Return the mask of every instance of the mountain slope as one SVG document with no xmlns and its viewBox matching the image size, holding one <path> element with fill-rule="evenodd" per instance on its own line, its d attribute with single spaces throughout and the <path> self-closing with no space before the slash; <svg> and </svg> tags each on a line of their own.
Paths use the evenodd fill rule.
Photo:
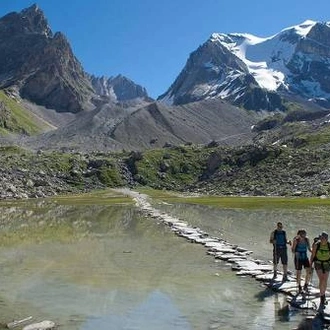
<svg viewBox="0 0 330 330">
<path fill-rule="evenodd" d="M 245 144 L 252 141 L 251 127 L 261 117 L 255 113 L 234 107 L 221 100 L 210 100 L 202 102 L 192 103 L 184 106 L 168 107 L 156 102 L 150 104 L 147 101 L 143 107 L 139 103 L 135 108 L 131 107 L 126 108 L 121 104 L 106 104 L 90 112 L 78 114 L 77 118 L 64 127 L 38 136 L 23 139 L 20 143 L 27 147 L 37 149 L 54 149 L 87 151 L 128 150 L 139 150 L 187 143 L 202 144 L 217 140 L 220 144 L 229 145 Z"/>
<path fill-rule="evenodd" d="M 270 38 L 259 38 L 250 34 L 223 34 L 215 33 L 201 46 L 191 54 L 184 68 L 167 92 L 159 97 L 160 102 L 171 104 L 184 104 L 188 102 L 214 98 L 222 98 L 236 105 L 255 110 L 287 110 L 287 105 L 285 101 L 287 96 L 293 93 L 307 100 L 311 99 L 326 107 L 330 107 L 330 85 L 327 78 L 330 73 L 330 56 L 329 49 L 330 23 L 322 23 L 307 21 L 299 25 L 285 29 Z"/>
<path fill-rule="evenodd" d="M 119 76 L 108 78 L 104 77 L 99 77 L 91 76 L 90 80 L 94 89 L 98 95 L 102 96 L 106 96 L 112 101 L 117 101 L 122 102 L 131 100 L 139 98 L 148 98 L 147 92 L 145 88 L 141 86 L 136 84 L 131 80 L 121 75 L 117 75 Z"/>
<path fill-rule="evenodd" d="M 7 94 L 0 90 L 0 131 L 3 135 L 7 135 L 12 133 L 21 134 L 25 134 L 29 135 L 41 133 L 43 131 L 53 129 L 53 128 L 48 122 L 43 120 L 39 117 L 29 111 L 21 104 L 17 103 L 10 94 Z"/>
<path fill-rule="evenodd" d="M 167 107 L 158 103 L 154 103 L 144 108 L 137 111 L 124 121 L 117 125 L 113 133 L 114 138 L 127 144 L 146 149 L 152 147 L 161 147 L 168 144 L 178 145 L 183 143 L 206 144 L 214 140 L 222 144 L 240 144 L 249 141 L 251 137 L 251 125 L 256 122 L 257 116 L 232 106 L 220 100 L 211 100 L 209 101 L 191 103 L 183 106 L 171 107 Z"/>
<path fill-rule="evenodd" d="M 60 111 L 77 112 L 91 107 L 89 101 L 94 92 L 88 79 L 81 65 L 74 55 L 68 42 L 64 35 L 58 32 L 53 34 L 43 13 L 37 6 L 33 5 L 19 13 L 11 13 L 0 19 L 0 88 L 16 87 L 19 91 L 21 96 L 38 104 Z"/>
<path fill-rule="evenodd" d="M 61 112 L 69 112 L 74 113 L 95 108 L 95 104 L 105 103 L 109 101 L 126 101 L 138 98 L 148 98 L 146 90 L 129 79 L 120 75 L 110 79 L 99 78 L 86 74 L 81 64 L 75 56 L 67 39 L 61 32 L 53 33 L 41 9 L 34 5 L 19 12 L 10 13 L 0 19 L 0 89 L 8 88 L 17 89 L 21 97 L 42 106 Z"/>
</svg>

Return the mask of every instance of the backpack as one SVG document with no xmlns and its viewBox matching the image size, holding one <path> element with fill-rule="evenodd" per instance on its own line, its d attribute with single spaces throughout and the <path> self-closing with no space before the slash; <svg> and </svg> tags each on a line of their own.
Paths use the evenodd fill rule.
<svg viewBox="0 0 330 330">
<path fill-rule="evenodd" d="M 315 242 L 316 246 L 316 250 L 314 259 L 320 261 L 329 261 L 330 259 L 330 242 L 327 242 L 329 253 L 329 259 L 325 260 L 321 260 L 317 259 L 316 255 L 320 248 L 320 242 L 319 240 L 316 244 Z"/>
<path fill-rule="evenodd" d="M 287 239 L 286 238 L 286 232 L 284 230 L 280 231 L 279 232 L 276 228 L 274 231 L 274 239 L 277 241 L 277 236 L 282 236 L 283 238 L 283 242 L 280 242 L 283 244 L 278 244 L 278 242 L 275 244 L 277 245 L 281 245 L 286 246 Z"/>
</svg>

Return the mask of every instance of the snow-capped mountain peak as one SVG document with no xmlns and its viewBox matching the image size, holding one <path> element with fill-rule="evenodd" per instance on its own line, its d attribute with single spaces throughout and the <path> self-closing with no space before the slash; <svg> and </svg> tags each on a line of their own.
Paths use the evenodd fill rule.
<svg viewBox="0 0 330 330">
<path fill-rule="evenodd" d="M 295 43 L 291 42 L 300 38 L 306 37 L 309 32 L 316 22 L 307 19 L 306 21 L 298 25 L 284 29 L 279 33 L 273 36 L 265 38 L 258 37 L 251 34 L 244 33 L 235 33 L 226 35 L 213 33 L 211 37 L 214 42 L 221 42 L 230 51 L 242 60 L 247 66 L 250 73 L 254 76 L 260 87 L 273 91 L 277 90 L 280 86 L 287 87 L 284 81 L 287 72 L 286 65 L 291 58 L 295 50 Z"/>
<path fill-rule="evenodd" d="M 302 23 L 301 24 L 286 28 L 281 31 L 280 34 L 284 33 L 288 31 L 295 31 L 293 32 L 300 36 L 302 37 L 306 37 L 308 33 L 309 33 L 311 29 L 317 22 L 312 20 L 307 20 Z"/>
<path fill-rule="evenodd" d="M 169 100 L 176 104 L 210 98 L 220 97 L 238 103 L 246 99 L 247 92 L 251 92 L 264 95 L 265 101 L 261 107 L 273 108 L 268 101 L 270 95 L 277 95 L 276 107 L 278 107 L 279 97 L 279 91 L 283 92 L 298 93 L 308 99 L 326 98 L 330 100 L 330 86 L 324 77 L 324 72 L 330 74 L 330 23 L 322 23 L 309 20 L 300 24 L 286 28 L 272 36 L 263 38 L 247 33 L 213 33 L 207 41 L 195 51 L 191 55 L 184 70 L 180 74 L 176 81 L 165 94 L 161 96 L 160 100 Z M 322 66 L 322 74 L 319 70 Z M 184 74 L 189 71 L 189 75 Z"/>
</svg>

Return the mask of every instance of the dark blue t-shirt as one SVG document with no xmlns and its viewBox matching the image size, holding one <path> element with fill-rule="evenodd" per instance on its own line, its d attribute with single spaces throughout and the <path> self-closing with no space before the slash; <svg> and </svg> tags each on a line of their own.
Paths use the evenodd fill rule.
<svg viewBox="0 0 330 330">
<path fill-rule="evenodd" d="M 286 241 L 287 243 L 286 236 L 286 232 L 282 230 L 281 231 L 277 230 L 275 230 L 274 233 L 274 238 L 276 241 L 276 247 L 283 248 L 287 247 L 286 246 Z"/>
</svg>

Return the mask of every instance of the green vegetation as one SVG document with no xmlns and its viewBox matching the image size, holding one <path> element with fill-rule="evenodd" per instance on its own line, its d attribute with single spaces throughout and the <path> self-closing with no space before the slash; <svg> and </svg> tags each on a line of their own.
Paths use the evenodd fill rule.
<svg viewBox="0 0 330 330">
<path fill-rule="evenodd" d="M 133 204 L 133 200 L 129 197 L 122 194 L 117 193 L 112 190 L 100 190 L 89 193 L 76 195 L 62 196 L 52 197 L 51 200 L 55 202 L 59 205 L 73 205 L 71 204 L 80 205 L 122 205 Z"/>
<path fill-rule="evenodd" d="M 330 207 L 330 199 L 295 197 L 241 197 L 233 196 L 229 197 L 219 196 L 204 196 L 206 195 L 196 196 L 193 195 L 189 196 L 182 194 L 180 195 L 175 192 L 167 192 L 150 189 L 139 189 L 140 192 L 148 195 L 156 200 L 159 200 L 170 203 L 176 203 L 197 204 L 221 208 L 260 209 L 298 209 L 298 210 L 310 208 Z"/>
<path fill-rule="evenodd" d="M 21 228 L 19 231 L 15 230 L 10 230 L 5 231 L 0 234 L 1 246 L 6 247 L 22 245 L 34 243 L 40 241 L 41 236 L 43 241 L 59 241 L 63 242 L 72 241 L 74 237 L 79 236 L 75 228 L 72 227 L 71 224 L 59 224 L 50 226 L 45 223 L 44 225 L 26 226 L 25 228 Z"/>
<path fill-rule="evenodd" d="M 326 169 L 330 168 L 330 155 L 326 149 L 293 148 L 289 147 L 274 146 L 251 145 L 237 148 L 215 147 L 197 147 L 187 146 L 178 148 L 174 147 L 160 150 L 151 150 L 141 154 L 134 161 L 134 179 L 142 185 L 157 189 L 163 189 L 175 191 L 215 195 L 258 196 L 313 196 L 330 195 L 330 172 Z M 131 157 L 129 163 L 133 162 Z"/>
<path fill-rule="evenodd" d="M 143 153 L 143 157 L 135 162 L 136 179 L 139 183 L 156 188 L 166 188 L 171 189 L 175 185 L 183 186 L 193 184 L 202 173 L 205 166 L 205 162 L 209 155 L 211 149 L 189 146 L 182 146 L 178 147 L 154 150 L 149 150 Z"/>
<path fill-rule="evenodd" d="M 259 209 L 273 209 L 278 208 L 283 209 L 287 208 L 292 209 L 299 209 L 319 207 L 330 207 L 330 201 L 325 199 L 313 198 L 300 198 L 266 197 L 235 197 L 205 196 L 200 197 L 182 198 L 169 199 L 169 201 L 174 202 L 175 199 L 180 200 L 185 203 L 200 204 L 214 207 L 225 208 Z"/>
<path fill-rule="evenodd" d="M 17 153 L 24 152 L 24 149 L 21 148 L 17 146 L 0 146 L 0 153 L 5 154 L 13 154 Z"/>
<path fill-rule="evenodd" d="M 98 176 L 101 182 L 102 183 L 107 186 L 120 186 L 124 185 L 124 183 L 120 175 L 120 170 L 114 163 L 110 163 L 110 164 L 101 166 L 98 173 Z"/>
<path fill-rule="evenodd" d="M 47 127 L 40 124 L 41 123 L 37 124 L 36 118 L 29 112 L 25 109 L 17 102 L 13 99 L 6 95 L 4 91 L 0 90 L 0 135 L 6 135 L 9 133 L 16 133 L 28 135 L 32 135 L 40 133 Z"/>
<path fill-rule="evenodd" d="M 58 196 L 46 199 L 15 200 L 9 201 L 0 201 L 1 215 L 1 221 L 3 229 L 0 233 L 0 246 L 7 246 L 28 245 L 32 243 L 57 242 L 63 242 L 74 241 L 86 236 L 91 232 L 97 232 L 104 233 L 114 226 L 112 219 L 120 219 L 124 209 L 133 204 L 133 200 L 129 197 L 112 190 L 102 190 L 86 194 L 63 196 Z M 117 228 L 113 228 L 114 233 Z M 97 218 L 97 222 L 93 221 Z"/>
<path fill-rule="evenodd" d="M 2 172 L 2 176 L 6 178 L 0 184 L 5 196 L 18 198 L 35 197 L 42 197 L 67 194 L 77 194 L 112 187 L 122 186 L 127 184 L 127 172 L 123 171 L 122 162 L 118 155 L 104 154 L 86 154 L 72 153 L 50 152 L 34 152 L 16 147 L 0 147 L 0 167 Z"/>
<path fill-rule="evenodd" d="M 326 126 L 321 129 L 315 132 L 312 132 L 308 134 L 303 134 L 299 137 L 305 142 L 305 145 L 307 145 L 311 147 L 316 147 L 320 145 L 329 144 L 330 142 L 330 127 Z"/>
<path fill-rule="evenodd" d="M 4 147 L 0 148 L 1 169 L 8 178 L 3 184 L 3 191 L 10 191 L 9 197 L 20 190 L 25 197 L 41 197 L 66 194 L 75 194 L 119 186 L 148 187 L 159 190 L 165 190 L 191 194 L 196 193 L 204 195 L 237 196 L 326 196 L 330 196 L 330 154 L 326 148 L 320 148 L 281 146 L 250 145 L 242 147 L 224 147 L 213 143 L 206 146 L 183 146 L 149 150 L 143 152 L 121 153 L 97 153 L 93 154 L 48 152 L 33 152 L 16 147 Z M 312 135 L 304 139 L 313 139 Z M 286 123 L 291 126 L 297 123 Z"/>
</svg>

